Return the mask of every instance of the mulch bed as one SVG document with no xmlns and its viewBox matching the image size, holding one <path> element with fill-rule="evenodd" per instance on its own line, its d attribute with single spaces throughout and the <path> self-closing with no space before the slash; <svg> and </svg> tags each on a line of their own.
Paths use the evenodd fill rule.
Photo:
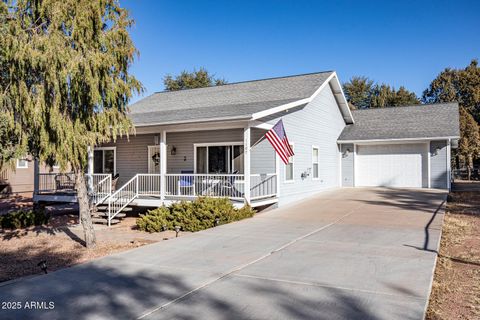
<svg viewBox="0 0 480 320">
<path fill-rule="evenodd" d="M 433 287 L 426 319 L 480 319 L 480 192 L 452 192 L 449 197 L 442 233 L 441 245 L 435 273 Z"/>
</svg>

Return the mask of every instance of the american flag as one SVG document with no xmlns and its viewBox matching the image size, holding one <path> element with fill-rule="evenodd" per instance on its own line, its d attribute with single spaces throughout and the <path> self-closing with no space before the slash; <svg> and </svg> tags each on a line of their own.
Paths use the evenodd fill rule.
<svg viewBox="0 0 480 320">
<path fill-rule="evenodd" d="M 287 137 L 285 131 L 282 120 L 279 120 L 272 129 L 271 129 L 266 133 L 266 137 L 280 157 L 285 164 L 288 164 L 290 157 L 294 155 L 294 153 L 291 147 Z"/>
</svg>

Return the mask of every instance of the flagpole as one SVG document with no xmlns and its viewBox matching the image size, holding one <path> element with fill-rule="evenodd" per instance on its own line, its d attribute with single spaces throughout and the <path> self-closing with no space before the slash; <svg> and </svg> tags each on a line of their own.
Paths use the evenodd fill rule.
<svg viewBox="0 0 480 320">
<path fill-rule="evenodd" d="M 265 135 L 264 135 L 254 143 L 250 148 L 251 149 L 257 145 L 258 144 L 265 139 Z"/>
</svg>

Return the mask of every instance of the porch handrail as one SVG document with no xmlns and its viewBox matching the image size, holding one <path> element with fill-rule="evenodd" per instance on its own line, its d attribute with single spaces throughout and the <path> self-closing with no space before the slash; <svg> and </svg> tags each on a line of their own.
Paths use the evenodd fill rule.
<svg viewBox="0 0 480 320">
<path fill-rule="evenodd" d="M 102 203 L 111 195 L 112 183 L 112 178 L 111 174 L 92 174 L 92 187 L 93 185 L 92 195 L 93 203 L 97 206 Z M 89 178 L 91 176 L 88 174 L 85 175 Z"/>
<path fill-rule="evenodd" d="M 273 197 L 277 195 L 277 173 L 269 173 L 267 174 L 251 174 L 250 177 L 251 180 L 250 185 L 250 191 L 251 199 L 254 200 L 265 198 Z"/>
<path fill-rule="evenodd" d="M 129 204 L 138 196 L 138 178 L 139 174 L 137 174 L 128 181 L 120 188 L 112 194 L 108 199 L 108 224 L 110 227 L 111 220 L 125 208 Z"/>
</svg>

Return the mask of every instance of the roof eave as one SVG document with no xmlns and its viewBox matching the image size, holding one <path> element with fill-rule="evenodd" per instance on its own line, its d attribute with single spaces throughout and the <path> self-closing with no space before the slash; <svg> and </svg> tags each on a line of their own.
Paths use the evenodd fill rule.
<svg viewBox="0 0 480 320">
<path fill-rule="evenodd" d="M 336 72 L 332 72 L 332 73 L 322 84 L 310 97 L 302 99 L 289 103 L 275 107 L 262 111 L 252 114 L 252 120 L 260 119 L 286 110 L 304 105 L 309 103 L 328 85 L 330 85 L 336 101 L 339 106 L 344 120 L 346 124 L 354 124 L 354 120 L 346 99 L 341 85 L 338 79 Z"/>
<path fill-rule="evenodd" d="M 132 123 L 136 127 L 145 127 L 158 126 L 182 124 L 201 123 L 216 122 L 227 121 L 231 121 L 252 120 L 251 115 L 244 115 L 246 116 L 224 117 L 213 118 L 197 119 L 187 120 L 171 121 L 152 123 L 142 123 L 138 124 Z"/>
<path fill-rule="evenodd" d="M 428 137 L 406 138 L 396 138 L 374 139 L 347 139 L 343 140 L 339 139 L 337 141 L 338 144 L 353 143 L 366 143 L 385 142 L 406 141 L 421 141 L 442 140 L 449 140 L 458 139 L 461 137 L 459 136 L 438 136 L 434 137 Z"/>
</svg>

